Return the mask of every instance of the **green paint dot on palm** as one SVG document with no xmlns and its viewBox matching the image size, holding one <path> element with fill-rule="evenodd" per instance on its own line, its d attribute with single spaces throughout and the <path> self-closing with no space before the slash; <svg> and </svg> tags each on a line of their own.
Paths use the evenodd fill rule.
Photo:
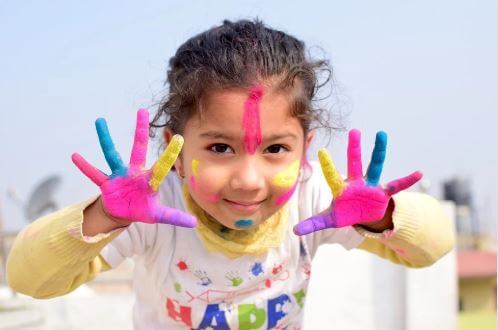
<svg viewBox="0 0 498 330">
<path fill-rule="evenodd" d="M 174 283 L 174 288 L 176 292 L 180 293 L 182 288 L 180 284 L 177 282 Z"/>
</svg>

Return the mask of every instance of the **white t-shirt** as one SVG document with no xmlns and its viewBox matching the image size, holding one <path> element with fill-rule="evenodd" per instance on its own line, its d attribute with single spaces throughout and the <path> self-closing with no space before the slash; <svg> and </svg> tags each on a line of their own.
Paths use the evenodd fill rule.
<svg viewBox="0 0 498 330">
<path fill-rule="evenodd" d="M 332 196 L 317 162 L 311 162 L 312 170 L 307 179 L 301 179 L 293 196 L 289 201 L 289 222 L 281 246 L 270 250 L 265 254 L 257 257 L 245 256 L 232 260 L 219 253 L 213 253 L 206 250 L 196 230 L 168 225 L 134 223 L 103 249 L 101 254 L 114 269 L 127 257 L 135 258 L 135 269 L 133 286 L 136 297 L 133 314 L 134 329 L 284 329 L 301 329 L 303 307 L 310 275 L 311 261 L 320 243 L 339 243 L 348 249 L 358 246 L 364 238 L 351 227 L 324 230 L 302 237 L 296 236 L 291 229 L 296 223 L 320 212 L 329 206 Z M 173 172 L 164 181 L 161 187 L 161 197 L 165 205 L 185 211 L 181 183 Z"/>
</svg>

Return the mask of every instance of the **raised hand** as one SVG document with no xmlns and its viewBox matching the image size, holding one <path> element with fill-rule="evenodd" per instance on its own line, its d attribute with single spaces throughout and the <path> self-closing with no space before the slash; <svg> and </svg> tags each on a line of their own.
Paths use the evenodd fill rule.
<svg viewBox="0 0 498 330">
<path fill-rule="evenodd" d="M 354 129 L 349 132 L 348 151 L 348 177 L 345 182 L 335 167 L 330 155 L 326 149 L 321 149 L 318 154 L 322 170 L 334 197 L 330 207 L 323 212 L 301 222 L 294 227 L 294 232 L 298 235 L 303 235 L 328 228 L 336 228 L 378 221 L 384 217 L 391 196 L 410 187 L 422 178 L 422 174 L 417 171 L 405 177 L 389 182 L 384 188 L 378 184 L 381 175 L 386 153 L 387 135 L 382 131 L 377 133 L 375 144 L 370 164 L 367 171 L 366 177 L 363 176 L 361 154 L 361 134 L 359 130 Z"/>
<path fill-rule="evenodd" d="M 112 172 L 109 176 L 105 174 L 90 164 L 78 153 L 72 154 L 72 160 L 82 173 L 95 183 L 100 188 L 102 195 L 102 202 L 105 212 L 110 216 L 130 222 L 162 223 L 185 227 L 196 227 L 196 218 L 179 210 L 161 205 L 158 192 L 159 186 L 173 165 L 183 145 L 183 138 L 179 135 L 175 135 L 164 152 L 151 169 L 145 169 L 148 138 L 149 115 L 147 110 L 141 108 L 137 113 L 137 120 L 134 141 L 129 167 L 126 167 L 116 149 L 109 133 L 105 119 L 101 118 L 96 120 L 96 128 L 100 144 L 106 160 Z"/>
</svg>

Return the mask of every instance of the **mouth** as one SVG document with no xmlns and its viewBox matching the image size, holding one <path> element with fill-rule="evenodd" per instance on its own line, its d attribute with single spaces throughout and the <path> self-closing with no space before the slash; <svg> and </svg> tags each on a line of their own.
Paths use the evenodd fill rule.
<svg viewBox="0 0 498 330">
<path fill-rule="evenodd" d="M 223 199 L 227 204 L 230 208 L 239 213 L 248 214 L 249 214 L 253 213 L 259 209 L 264 200 L 258 201 L 234 201 L 226 199 Z"/>
</svg>

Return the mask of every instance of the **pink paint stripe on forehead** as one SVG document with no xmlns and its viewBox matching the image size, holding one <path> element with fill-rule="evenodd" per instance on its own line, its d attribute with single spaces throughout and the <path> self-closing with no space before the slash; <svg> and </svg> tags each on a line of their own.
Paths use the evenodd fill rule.
<svg viewBox="0 0 498 330">
<path fill-rule="evenodd" d="M 260 84 L 250 90 L 249 95 L 244 105 L 244 110 L 242 126 L 244 131 L 244 147 L 246 151 L 250 154 L 254 154 L 259 145 L 261 145 L 262 141 L 262 137 L 260 123 L 259 104 L 263 95 L 263 88 Z"/>
</svg>

